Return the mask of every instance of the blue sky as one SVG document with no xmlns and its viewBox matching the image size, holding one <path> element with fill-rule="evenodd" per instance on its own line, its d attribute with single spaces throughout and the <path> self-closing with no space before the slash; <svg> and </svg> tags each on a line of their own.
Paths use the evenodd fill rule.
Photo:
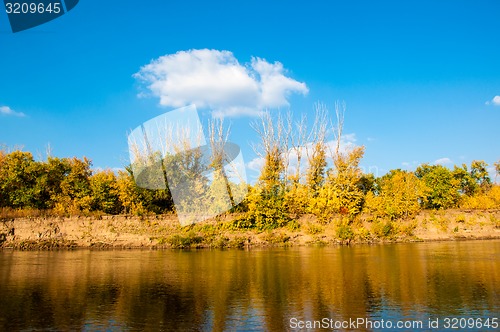
<svg viewBox="0 0 500 332">
<path fill-rule="evenodd" d="M 120 168 L 128 163 L 127 132 L 151 118 L 175 108 L 173 102 L 160 104 L 161 93 L 154 94 L 136 74 L 153 60 L 186 52 L 192 55 L 192 50 L 228 51 L 240 67 L 248 69 L 250 78 L 262 74 L 252 70 L 252 59 L 259 59 L 272 66 L 279 62 L 283 65 L 282 77 L 289 79 L 271 99 L 259 94 L 261 102 L 244 106 L 289 109 L 296 116 L 313 114 L 314 103 L 323 101 L 333 112 L 335 100 L 346 101 L 345 131 L 358 144 L 367 147 L 362 166 L 381 175 L 389 169 L 400 168 L 412 169 L 418 164 L 440 160 L 448 166 L 480 159 L 491 164 L 500 158 L 500 101 L 494 97 L 500 95 L 500 1 L 495 1 L 210 1 L 81 1 L 73 10 L 58 19 L 32 29 L 12 34 L 5 12 L 0 14 L 0 142 L 10 147 L 20 146 L 42 158 L 49 143 L 54 156 L 88 156 L 96 167 Z M 248 145 L 258 139 L 247 124 L 255 119 L 249 111 L 227 120 L 233 124 L 233 140 L 241 145 L 248 163 L 257 158 Z M 226 93 L 217 98 L 210 106 L 227 107 Z M 243 99 L 252 100 L 252 95 L 245 96 L 243 87 L 239 92 Z M 278 100 L 285 95 L 288 106 Z M 174 101 L 189 101 L 188 95 Z M 214 93 L 205 91 L 208 99 Z M 227 97 L 234 102 L 234 95 Z"/>
</svg>

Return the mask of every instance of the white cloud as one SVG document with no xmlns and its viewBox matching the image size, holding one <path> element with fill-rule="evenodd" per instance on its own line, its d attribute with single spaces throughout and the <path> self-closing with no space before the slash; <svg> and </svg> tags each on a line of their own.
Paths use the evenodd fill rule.
<svg viewBox="0 0 500 332">
<path fill-rule="evenodd" d="M 17 112 L 11 109 L 10 107 L 6 106 L 0 106 L 0 113 L 1 115 L 10 116 L 23 117 L 27 116 L 25 114 L 21 112 Z"/>
<path fill-rule="evenodd" d="M 445 158 L 441 158 L 434 161 L 435 166 L 436 165 L 439 165 L 452 164 L 453 162 L 450 158 L 444 157 Z"/>
<path fill-rule="evenodd" d="M 258 157 L 257 157 L 248 162 L 247 164 L 247 168 L 251 170 L 260 172 L 260 171 L 264 165 L 264 158 Z"/>
<path fill-rule="evenodd" d="M 486 104 L 487 105 L 491 105 L 489 104 L 496 106 L 500 106 L 500 95 L 496 95 L 491 101 L 487 101 Z"/>
<path fill-rule="evenodd" d="M 288 98 L 290 94 L 295 93 L 308 94 L 308 89 L 306 84 L 286 76 L 286 70 L 280 62 L 269 63 L 263 59 L 254 57 L 249 64 L 241 65 L 231 52 L 205 49 L 198 50 L 180 51 L 176 53 L 163 56 L 142 67 L 134 77 L 146 84 L 147 89 L 156 97 L 160 97 L 160 106 L 180 107 L 193 104 L 200 108 L 209 108 L 219 116 L 257 115 L 266 108 L 275 108 L 289 105 Z"/>
</svg>

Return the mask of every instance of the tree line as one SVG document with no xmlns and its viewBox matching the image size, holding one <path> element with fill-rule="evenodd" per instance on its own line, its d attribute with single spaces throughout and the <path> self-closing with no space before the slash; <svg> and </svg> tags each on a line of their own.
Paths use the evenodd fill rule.
<svg viewBox="0 0 500 332">
<path fill-rule="evenodd" d="M 255 185 L 241 184 L 248 187 L 248 194 L 244 200 L 230 211 L 243 212 L 237 222 L 239 227 L 267 229 L 283 226 L 305 214 L 315 215 L 320 223 L 329 223 L 338 215 L 348 224 L 363 213 L 390 219 L 410 218 L 423 209 L 447 209 L 452 208 L 483 209 L 500 208 L 500 186 L 490 179 L 486 162 L 477 160 L 468 165 L 455 166 L 451 169 L 441 165 L 422 164 L 413 171 L 395 169 L 380 177 L 363 173 L 360 165 L 364 152 L 364 147 L 356 146 L 346 147 L 343 143 L 343 127 L 345 106 L 337 103 L 335 107 L 336 122 L 334 126 L 326 107 L 318 105 L 313 123 L 309 128 L 306 117 L 296 120 L 289 115 L 265 113 L 252 125 L 260 138 L 260 143 L 254 148 L 264 162 L 260 175 Z M 90 159 L 48 157 L 42 161 L 37 161 L 30 152 L 0 150 L 0 209 L 42 211 L 58 215 L 77 215 L 89 213 L 124 214 L 144 215 L 176 212 L 169 188 L 153 190 L 136 186 L 131 165 L 116 173 L 110 170 L 93 170 Z M 228 187 L 228 183 L 199 191 L 219 191 Z M 202 155 L 194 153 L 190 156 L 189 165 L 200 165 L 194 159 Z M 210 141 L 225 139 L 221 130 L 212 136 Z M 213 195 L 205 199 L 212 199 L 207 206 L 217 206 Z M 500 161 L 494 164 L 497 175 L 500 171 Z M 203 186 L 210 186 L 210 181 L 203 181 Z"/>
</svg>

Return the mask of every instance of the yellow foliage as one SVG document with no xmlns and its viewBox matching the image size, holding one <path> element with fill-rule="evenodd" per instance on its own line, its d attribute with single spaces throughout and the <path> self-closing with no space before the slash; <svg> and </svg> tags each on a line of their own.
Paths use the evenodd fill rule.
<svg viewBox="0 0 500 332">
<path fill-rule="evenodd" d="M 294 183 L 291 187 L 285 194 L 284 198 L 284 202 L 286 209 L 289 213 L 297 215 L 301 215 L 307 212 L 307 208 L 309 200 L 309 193 L 308 188 L 304 185 L 300 183 Z"/>
<path fill-rule="evenodd" d="M 141 198 L 138 192 L 138 189 L 132 176 L 126 172 L 120 171 L 117 180 L 118 195 L 126 213 L 136 214 L 138 215 L 145 214 L 146 210 L 142 203 Z"/>
<path fill-rule="evenodd" d="M 409 217 L 415 215 L 420 209 L 420 203 L 426 195 L 427 189 L 424 183 L 417 178 L 413 173 L 402 171 L 395 171 L 381 180 L 380 192 L 377 196 L 370 192 L 366 195 L 365 207 L 372 212 L 378 215 L 383 215 L 388 216 L 392 219 L 403 217 Z"/>
<path fill-rule="evenodd" d="M 336 213 L 352 216 L 360 213 L 364 197 L 364 194 L 358 185 L 362 175 L 359 163 L 363 156 L 364 152 L 364 147 L 357 147 L 352 150 L 345 153 L 336 155 L 334 159 L 334 169 L 330 170 L 325 183 L 318 191 L 317 196 L 311 198 L 309 205 L 309 212 L 315 214 L 320 221 L 327 222 Z"/>
<path fill-rule="evenodd" d="M 500 185 L 494 185 L 490 190 L 484 193 L 480 192 L 472 196 L 464 196 L 461 201 L 460 207 L 468 209 L 493 209 L 500 208 Z"/>
</svg>

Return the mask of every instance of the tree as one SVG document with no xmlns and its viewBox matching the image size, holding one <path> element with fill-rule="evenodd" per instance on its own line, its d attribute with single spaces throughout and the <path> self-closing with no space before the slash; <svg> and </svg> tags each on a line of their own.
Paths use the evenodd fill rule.
<svg viewBox="0 0 500 332">
<path fill-rule="evenodd" d="M 488 164 L 483 161 L 474 160 L 471 164 L 471 170 L 470 172 L 472 177 L 476 182 L 479 186 L 483 192 L 491 188 L 491 180 L 487 169 L 488 165 Z"/>
<path fill-rule="evenodd" d="M 418 179 L 413 172 L 409 172 L 397 169 L 399 170 L 392 170 L 378 180 L 379 193 L 375 194 L 374 192 L 368 192 L 366 199 L 366 208 L 379 215 L 389 216 L 392 220 L 403 217 L 407 218 L 415 215 L 420 209 L 421 202 L 425 200 L 426 194 L 428 190 L 423 182 Z"/>
<path fill-rule="evenodd" d="M 350 220 L 361 211 L 364 198 L 364 194 L 359 185 L 362 176 L 362 172 L 359 164 L 364 154 L 364 147 L 357 147 L 341 150 L 341 146 L 345 108 L 345 104 L 340 105 L 337 101 L 335 108 L 336 108 L 337 124 L 335 128 L 336 136 L 335 146 L 330 148 L 330 155 L 333 162 L 333 168 L 327 171 L 326 179 L 324 184 L 320 189 L 318 195 L 311 202 L 310 210 L 322 221 L 328 221 L 334 213 L 338 213 L 349 216 Z"/>
<path fill-rule="evenodd" d="M 306 175 L 306 183 L 311 198 L 317 196 L 320 188 L 324 185 L 327 165 L 326 144 L 326 139 L 328 120 L 327 113 L 328 111 L 324 105 L 318 104 L 316 107 L 315 121 L 312 129 L 309 135 L 309 143 L 307 146 L 306 150 L 308 162 L 308 167 Z"/>
<path fill-rule="evenodd" d="M 123 212 L 127 214 L 133 214 L 140 215 L 145 213 L 146 209 L 143 203 L 145 201 L 140 189 L 136 184 L 134 178 L 132 174 L 132 168 L 128 167 L 125 171 L 119 171 L 118 173 L 117 182 L 118 196 L 121 204 L 123 208 Z"/>
<path fill-rule="evenodd" d="M 36 207 L 35 194 L 34 189 L 36 184 L 36 180 L 40 170 L 33 158 L 32 154 L 28 152 L 16 151 L 6 154 L 2 153 L 0 167 L 0 191 L 2 195 L 0 199 L 1 206 L 7 206 L 16 208 L 31 207 Z"/>
<path fill-rule="evenodd" d="M 110 170 L 98 171 L 90 177 L 90 185 L 92 201 L 91 202 L 91 210 L 100 211 L 111 214 L 118 214 L 121 210 L 121 205 L 119 197 L 119 190 L 115 174 Z"/>
<path fill-rule="evenodd" d="M 454 207 L 457 205 L 459 197 L 460 182 L 453 175 L 449 169 L 441 165 L 433 165 L 423 164 L 416 169 L 415 174 L 420 180 L 422 180 L 429 189 L 424 205 L 426 208 L 443 209 Z"/>
<path fill-rule="evenodd" d="M 500 160 L 494 163 L 495 171 L 495 183 L 497 182 L 497 178 L 500 173 Z"/>
<path fill-rule="evenodd" d="M 461 168 L 455 165 L 453 172 L 453 177 L 458 181 L 460 193 L 464 195 L 471 196 L 477 191 L 479 187 L 476 181 L 469 171 L 466 164 L 462 164 Z"/>
<path fill-rule="evenodd" d="M 265 161 L 257 183 L 253 188 L 248 197 L 248 209 L 247 218 L 253 226 L 263 229 L 269 229 L 285 225 L 289 221 L 284 202 L 286 185 L 284 180 L 285 176 L 285 167 L 287 150 L 284 142 L 287 138 L 282 119 L 279 115 L 276 120 L 272 118 L 269 112 L 265 112 L 261 117 L 259 123 L 254 123 L 252 126 L 259 136 L 261 141 L 260 146 L 256 151 L 259 156 Z"/>
<path fill-rule="evenodd" d="M 81 160 L 75 157 L 64 160 L 69 170 L 60 183 L 60 191 L 54 198 L 56 211 L 62 213 L 78 214 L 82 211 L 90 211 L 92 201 L 90 183 L 90 178 L 92 174 L 91 165 L 91 161 L 85 157 Z"/>
<path fill-rule="evenodd" d="M 327 163 L 326 158 L 326 150 L 325 141 L 328 121 L 327 120 L 327 110 L 325 106 L 317 103 L 315 111 L 314 123 L 311 129 L 308 131 L 306 118 L 302 117 L 300 121 L 296 123 L 296 127 L 290 136 L 292 140 L 292 147 L 291 154 L 297 156 L 297 161 L 295 174 L 290 176 L 289 186 L 285 196 L 285 204 L 288 211 L 296 216 L 308 212 L 310 200 L 317 196 L 320 188 L 324 183 Z M 302 162 L 304 155 L 307 157 L 307 167 L 305 171 L 305 182 L 304 184 Z"/>
</svg>

